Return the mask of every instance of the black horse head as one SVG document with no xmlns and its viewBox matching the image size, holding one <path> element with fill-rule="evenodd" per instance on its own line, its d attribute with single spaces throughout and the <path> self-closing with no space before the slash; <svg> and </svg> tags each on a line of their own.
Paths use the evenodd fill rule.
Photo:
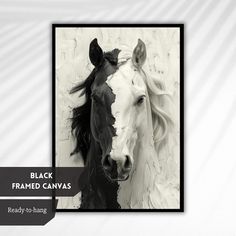
<svg viewBox="0 0 236 236">
<path fill-rule="evenodd" d="M 114 119 L 111 113 L 111 105 L 114 101 L 115 97 L 108 85 L 105 83 L 108 76 L 116 72 L 118 61 L 118 55 L 121 50 L 115 49 L 112 51 L 104 53 L 98 44 L 95 38 L 90 44 L 89 52 L 90 60 L 95 67 L 86 80 L 82 83 L 74 87 L 71 91 L 71 94 L 81 90 L 82 91 L 81 95 L 85 95 L 86 100 L 83 105 L 73 109 L 72 130 L 76 138 L 76 146 L 72 154 L 81 152 L 83 158 L 86 162 L 88 150 L 90 149 L 91 135 L 100 145 L 103 153 L 108 154 L 111 148 L 111 142 L 112 138 L 115 134 L 115 131 L 113 127 Z"/>
<path fill-rule="evenodd" d="M 90 61 L 95 66 L 93 70 L 86 80 L 72 89 L 71 93 L 82 91 L 81 95 L 85 95 L 85 102 L 84 104 L 73 109 L 72 126 L 72 131 L 76 139 L 76 146 L 72 154 L 81 152 L 87 168 L 87 173 L 85 179 L 86 184 L 84 191 L 82 193 L 82 208 L 118 208 L 119 206 L 116 199 L 117 197 L 118 184 L 110 181 L 104 173 L 101 167 L 102 158 L 111 152 L 112 138 L 116 133 L 113 125 L 115 121 L 111 111 L 111 106 L 115 99 L 115 97 L 110 88 L 106 83 L 108 76 L 116 72 L 118 68 L 118 55 L 120 50 L 116 49 L 105 53 L 98 44 L 95 38 L 90 44 L 89 53 Z M 117 175 L 116 167 L 115 164 L 110 172 L 111 177 L 115 179 Z"/>
</svg>

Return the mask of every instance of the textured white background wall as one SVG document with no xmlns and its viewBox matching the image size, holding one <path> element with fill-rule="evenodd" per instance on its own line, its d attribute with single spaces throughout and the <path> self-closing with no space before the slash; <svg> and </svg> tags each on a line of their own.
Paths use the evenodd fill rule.
<svg viewBox="0 0 236 236">
<path fill-rule="evenodd" d="M 171 134 L 168 145 L 164 146 L 158 156 L 162 172 L 159 178 L 159 188 L 166 197 L 165 201 L 173 203 L 165 207 L 179 208 L 179 81 L 180 69 L 179 64 L 180 60 L 179 56 L 180 38 L 178 28 L 80 28 L 56 28 L 56 91 L 57 95 L 56 116 L 56 154 L 57 152 L 56 160 L 57 166 L 84 166 L 81 158 L 78 154 L 70 157 L 70 153 L 74 150 L 74 140 L 71 134 L 71 124 L 70 117 L 72 117 L 71 110 L 75 107 L 84 102 L 84 98 L 79 96 L 79 92 L 73 95 L 69 94 L 70 89 L 77 84 L 87 78 L 93 68 L 88 56 L 89 52 L 89 44 L 96 37 L 104 52 L 118 48 L 124 51 L 128 56 L 132 56 L 132 52 L 137 44 L 138 38 L 142 39 L 146 45 L 147 51 L 147 59 L 143 68 L 147 74 L 162 82 L 165 86 L 167 92 L 171 95 L 172 99 L 171 116 L 175 122 L 175 130 Z M 79 208 L 80 193 L 73 198 L 60 198 L 58 208 Z M 168 199 L 173 197 L 173 201 Z M 170 111 L 166 110 L 167 114 Z"/>
<path fill-rule="evenodd" d="M 236 97 L 235 93 L 236 83 L 236 69 L 235 65 L 236 57 L 236 1 L 232 0 L 181 0 L 177 1 L 169 0 L 155 0 L 139 1 L 129 0 L 111 1 L 105 0 L 91 1 L 73 0 L 69 1 L 41 0 L 0 0 L 0 19 L 1 23 L 0 32 L 0 101 L 1 105 L 0 116 L 0 166 L 51 166 L 51 23 L 62 22 L 169 22 L 180 22 L 185 23 L 185 118 L 186 122 L 185 145 L 185 207 L 185 213 L 179 214 L 174 213 L 142 214 L 110 214 L 101 213 L 95 214 L 57 213 L 55 218 L 44 227 L 0 227 L 0 235 L 17 235 L 22 234 L 26 236 L 39 235 L 112 235 L 146 235 L 160 235 L 164 236 L 183 235 L 232 236 L 236 234 L 235 218 L 236 206 L 236 168 L 235 151 L 236 129 Z"/>
</svg>

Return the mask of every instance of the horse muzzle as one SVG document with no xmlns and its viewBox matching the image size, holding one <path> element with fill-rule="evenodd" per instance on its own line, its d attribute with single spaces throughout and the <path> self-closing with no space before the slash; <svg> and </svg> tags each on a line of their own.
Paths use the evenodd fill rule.
<svg viewBox="0 0 236 236">
<path fill-rule="evenodd" d="M 110 155 L 106 155 L 102 160 L 102 165 L 105 173 L 111 180 L 116 181 L 124 181 L 128 179 L 129 175 L 133 165 L 131 157 L 127 155 L 122 155 L 114 157 Z"/>
</svg>

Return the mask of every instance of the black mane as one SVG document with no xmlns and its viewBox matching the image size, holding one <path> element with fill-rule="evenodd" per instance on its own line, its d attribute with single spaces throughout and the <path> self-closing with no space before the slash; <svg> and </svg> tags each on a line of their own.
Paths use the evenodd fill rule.
<svg viewBox="0 0 236 236">
<path fill-rule="evenodd" d="M 89 149 L 91 137 L 90 126 L 91 101 L 91 86 L 94 81 L 96 72 L 96 68 L 94 68 L 90 75 L 89 75 L 87 79 L 80 84 L 72 88 L 71 92 L 69 93 L 74 93 L 79 91 L 83 91 L 82 92 L 80 96 L 85 95 L 85 102 L 83 105 L 73 108 L 72 112 L 73 114 L 72 118 L 72 122 L 71 129 L 72 127 L 72 132 L 76 140 L 76 146 L 71 155 L 81 152 L 82 156 L 82 157 L 86 162 L 86 157 Z"/>
</svg>

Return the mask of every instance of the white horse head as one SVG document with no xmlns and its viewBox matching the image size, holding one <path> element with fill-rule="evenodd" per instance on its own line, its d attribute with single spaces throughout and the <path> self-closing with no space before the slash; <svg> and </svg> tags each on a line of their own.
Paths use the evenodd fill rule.
<svg viewBox="0 0 236 236">
<path fill-rule="evenodd" d="M 112 106 L 112 114 L 115 119 L 114 127 L 117 135 L 113 137 L 111 151 L 107 158 L 109 159 L 107 163 L 116 162 L 117 166 L 118 180 L 126 180 L 119 183 L 120 187 L 118 198 L 120 205 L 124 208 L 161 208 L 162 206 L 160 199 L 161 197 L 158 188 L 156 187 L 158 179 L 158 173 L 160 173 L 158 159 L 158 150 L 167 137 L 172 121 L 170 117 L 161 106 L 163 102 L 168 95 L 163 89 L 162 83 L 153 79 L 146 74 L 142 68 L 145 62 L 147 53 L 145 44 L 139 39 L 137 45 L 133 51 L 132 55 L 124 60 L 122 59 L 119 68 L 116 73 L 110 75 L 106 82 L 115 96 L 115 100 Z"/>
</svg>

